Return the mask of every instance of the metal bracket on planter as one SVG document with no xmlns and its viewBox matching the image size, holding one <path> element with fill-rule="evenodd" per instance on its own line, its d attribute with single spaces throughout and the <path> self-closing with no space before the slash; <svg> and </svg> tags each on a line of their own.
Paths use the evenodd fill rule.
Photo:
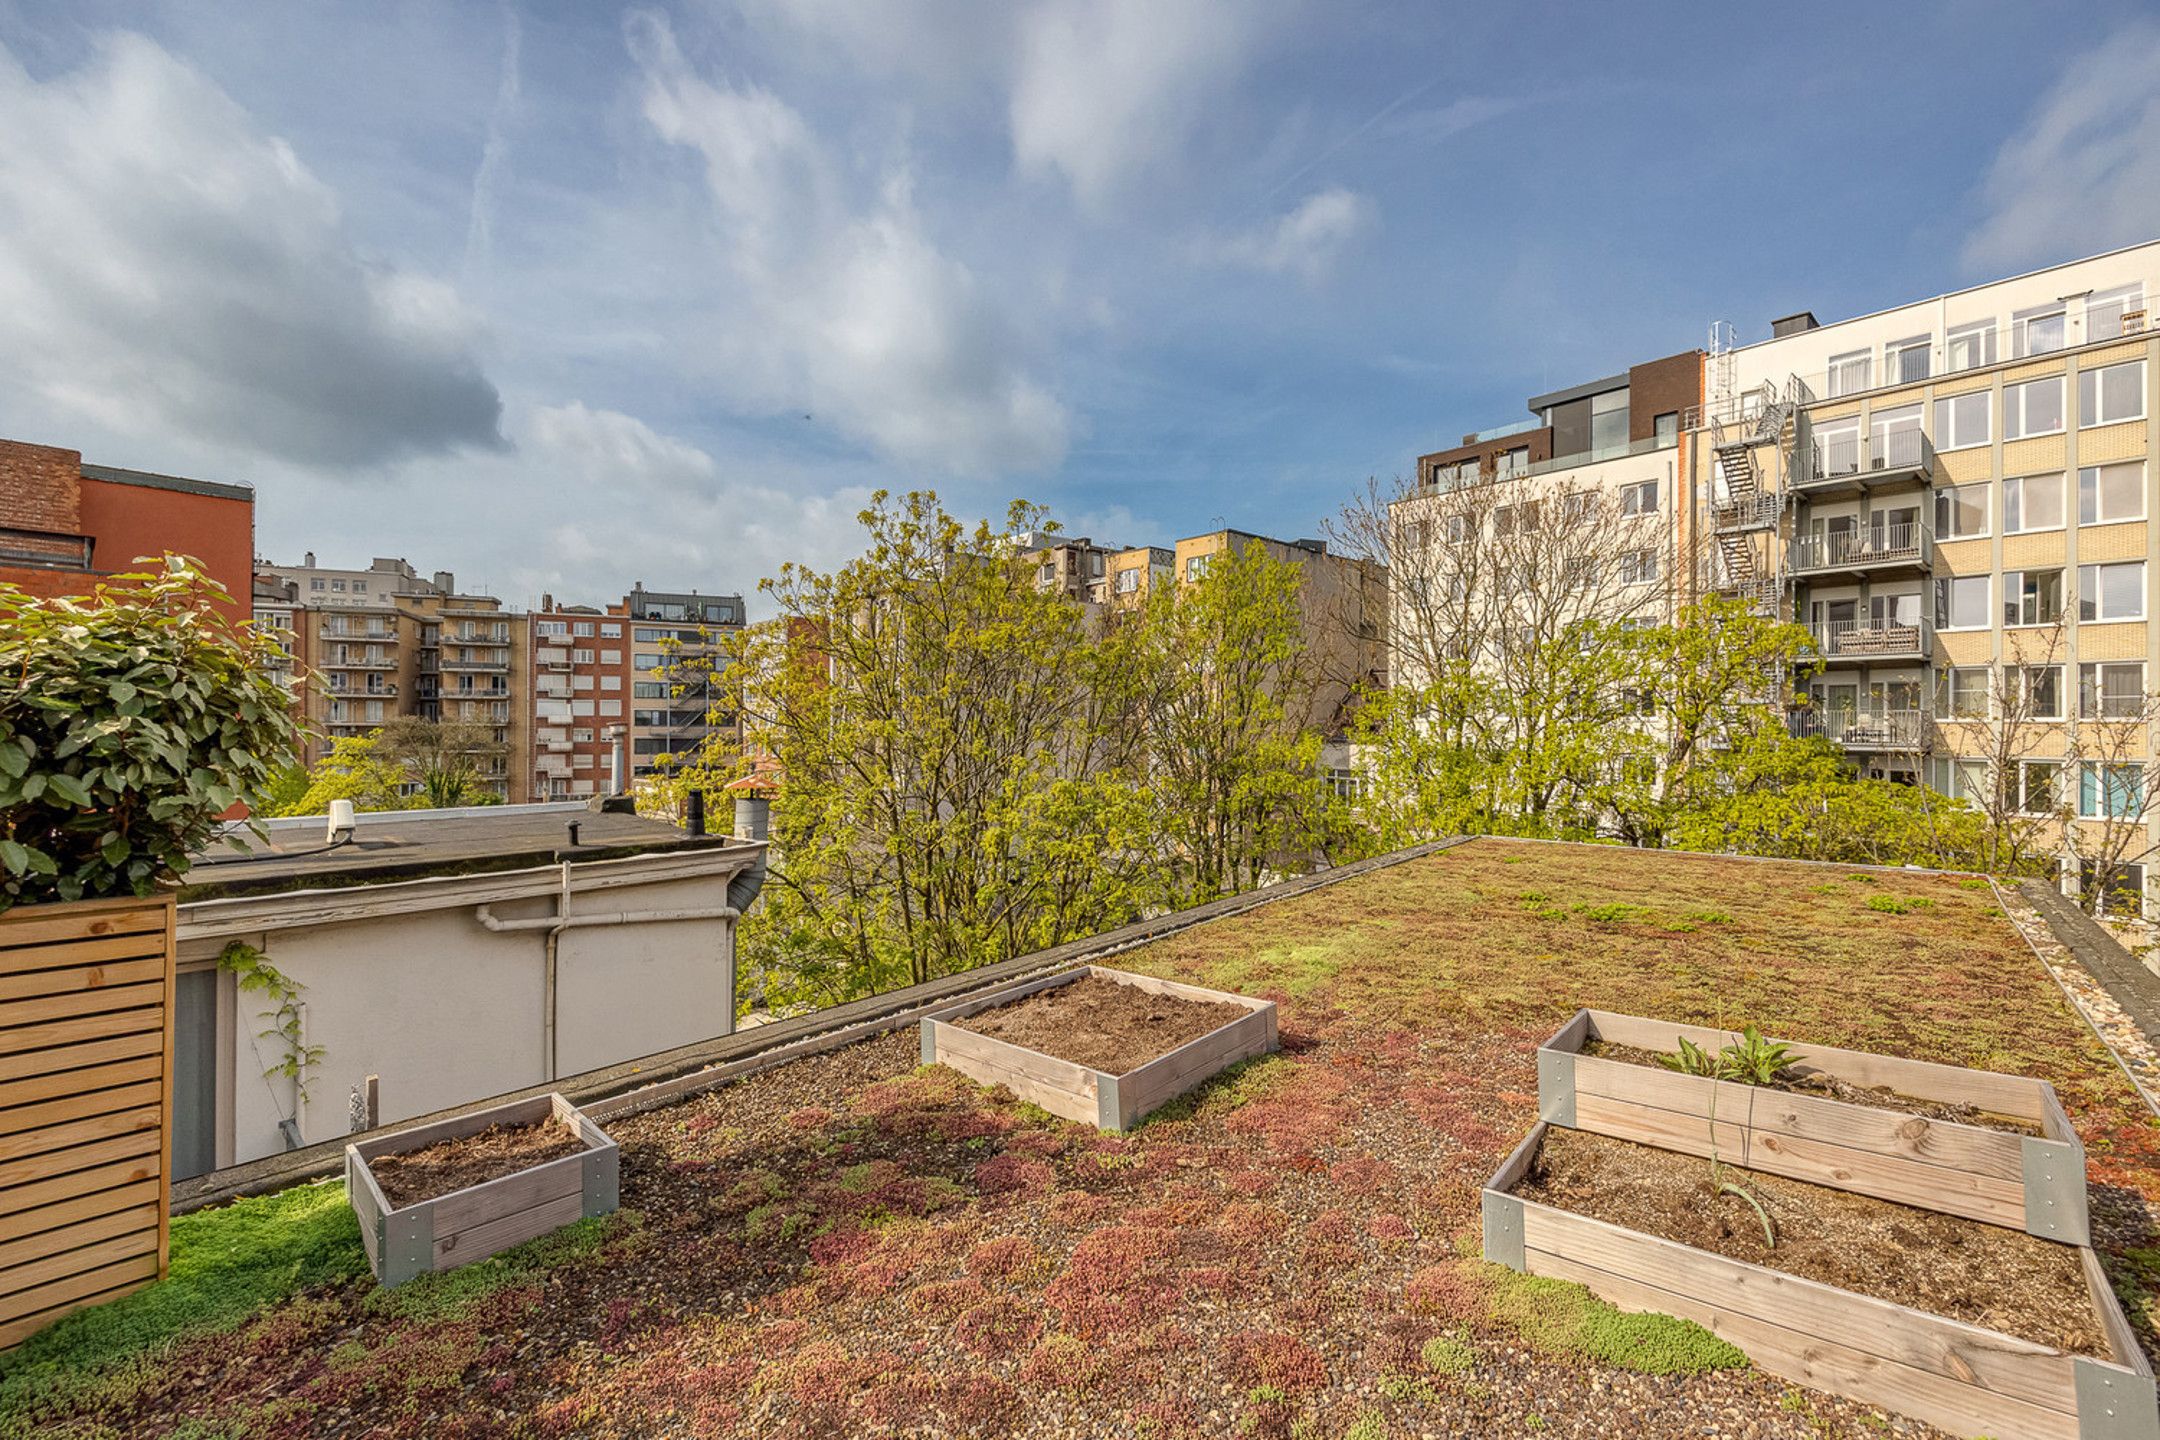
<svg viewBox="0 0 2160 1440">
<path fill-rule="evenodd" d="M 1537 1052 L 1539 1109 L 1540 1119 L 1566 1127 L 1574 1127 L 1576 1118 L 1575 1053 L 1542 1047 Z"/>
<path fill-rule="evenodd" d="M 582 1215 L 587 1218 L 609 1214 L 619 1208 L 620 1192 L 620 1150 L 609 1148 L 602 1150 L 586 1152 L 583 1161 L 582 1180 Z"/>
<path fill-rule="evenodd" d="M 2063 1141 L 2027 1136 L 2022 1139 L 2022 1173 L 2025 1203 L 2025 1229 L 2032 1235 L 2074 1244 L 2090 1244 L 2090 1236 L 2085 1171 L 2081 1147 Z"/>
<path fill-rule="evenodd" d="M 936 1063 L 937 1058 L 934 1028 L 935 1021 L 926 1019 L 921 1022 L 920 1044 L 922 1063 L 926 1065 Z"/>
<path fill-rule="evenodd" d="M 1526 1271 L 1523 1202 L 1517 1197 L 1489 1190 L 1482 1192 L 1482 1251 L 1484 1260 L 1504 1265 L 1519 1272 Z"/>
<path fill-rule="evenodd" d="M 386 1287 L 395 1286 L 433 1269 L 433 1215 L 431 1206 L 423 1204 L 400 1211 L 392 1211 L 380 1218 L 381 1282 Z"/>
<path fill-rule="evenodd" d="M 1118 1078 L 1105 1074 L 1098 1080 L 1098 1126 L 1105 1131 L 1118 1132 L 1122 1130 L 1121 1101 Z"/>
<path fill-rule="evenodd" d="M 2084 1357 L 2074 1357 L 2074 1388 L 2079 1440 L 2160 1440 L 2160 1406 L 2156 1406 L 2154 1381 L 2149 1377 L 2134 1375 L 2119 1367 L 2099 1364 Z"/>
</svg>

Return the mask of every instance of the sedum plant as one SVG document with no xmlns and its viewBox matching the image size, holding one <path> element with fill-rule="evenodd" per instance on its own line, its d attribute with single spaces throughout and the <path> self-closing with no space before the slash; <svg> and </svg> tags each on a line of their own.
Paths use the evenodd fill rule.
<svg viewBox="0 0 2160 1440">
<path fill-rule="evenodd" d="M 115 576 L 87 597 L 46 600 L 0 584 L 0 912 L 18 904 L 147 895 L 182 872 L 234 804 L 254 801 L 296 751 L 297 730 L 285 691 L 267 669 L 275 641 L 215 608 L 227 594 L 189 559 L 169 555 L 155 572 Z"/>
</svg>

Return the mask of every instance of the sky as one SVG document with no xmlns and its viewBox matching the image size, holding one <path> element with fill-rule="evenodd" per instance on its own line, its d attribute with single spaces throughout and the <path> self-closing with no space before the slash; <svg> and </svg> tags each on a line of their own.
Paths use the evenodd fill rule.
<svg viewBox="0 0 2160 1440">
<path fill-rule="evenodd" d="M 87 461 L 254 485 L 259 554 L 348 566 L 396 555 L 517 604 L 614 600 L 632 585 L 750 594 L 786 560 L 827 568 L 852 555 L 872 491 L 934 488 L 961 517 L 1000 516 L 1013 497 L 1044 503 L 1069 533 L 1123 545 L 1164 544 L 1226 525 L 1289 539 L 1312 534 L 1368 476 L 1391 478 L 1468 431 L 1524 419 L 1523 398 L 1700 345 L 1714 319 L 1763 339 L 1771 317 L 1806 308 L 1829 320 L 2160 235 L 2160 7 L 2122 3 L 1727 6 L 1140 0 L 694 0 L 619 8 L 592 0 L 232 4 L 0 0 L 0 436 L 82 450 Z"/>
</svg>

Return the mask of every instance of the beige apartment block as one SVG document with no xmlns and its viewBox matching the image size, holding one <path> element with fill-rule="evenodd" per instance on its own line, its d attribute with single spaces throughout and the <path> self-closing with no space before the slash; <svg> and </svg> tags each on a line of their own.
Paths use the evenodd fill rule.
<svg viewBox="0 0 2160 1440">
<path fill-rule="evenodd" d="M 2160 398 L 2160 336 L 2147 311 L 2160 280 L 2160 243 L 2150 243 L 1827 325 L 1804 313 L 1775 322 L 1773 339 L 1735 348 L 1714 342 L 1682 536 L 1696 582 L 1791 617 L 1813 631 L 1824 662 L 1793 725 L 1840 742 L 1866 771 L 1972 796 L 1991 783 L 1981 754 L 1990 723 L 2001 721 L 2005 684 L 2031 685 L 2043 732 L 2004 781 L 2040 811 L 2066 796 L 2080 816 L 2098 817 L 2111 802 L 2105 776 L 2061 771 L 2079 726 L 2104 725 L 2160 682 L 2160 579 L 2151 527 L 2160 501 L 2160 438 L 2149 421 Z M 2125 882 L 2145 888 L 2142 868 Z"/>
</svg>

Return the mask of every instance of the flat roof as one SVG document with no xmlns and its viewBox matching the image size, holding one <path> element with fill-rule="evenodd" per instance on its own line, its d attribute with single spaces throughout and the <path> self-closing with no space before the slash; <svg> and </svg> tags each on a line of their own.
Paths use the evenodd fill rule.
<svg viewBox="0 0 2160 1440">
<path fill-rule="evenodd" d="M 692 836 L 666 821 L 630 814 L 596 811 L 580 801 L 446 810 L 368 812 L 358 815 L 352 842 L 326 847 L 326 816 L 290 817 L 267 821 L 267 838 L 238 831 L 239 851 L 219 841 L 199 852 L 183 882 L 183 899 L 194 900 L 299 888 L 333 888 L 421 878 L 431 874 L 470 873 L 667 852 L 756 848 L 753 843 L 722 835 Z M 579 825 L 579 844 L 569 844 L 568 825 Z"/>
<path fill-rule="evenodd" d="M 1530 397 L 1526 403 L 1528 409 L 1534 412 L 1556 405 L 1626 387 L 1629 382 L 1629 372 L 1622 372 L 1616 375 L 1587 382 L 1543 395 Z"/>
<path fill-rule="evenodd" d="M 253 487 L 245 484 L 206 481 L 114 467 L 83 463 L 78 467 L 83 477 L 100 481 L 195 494 L 212 498 L 228 499 L 251 503 L 255 500 Z"/>
</svg>

